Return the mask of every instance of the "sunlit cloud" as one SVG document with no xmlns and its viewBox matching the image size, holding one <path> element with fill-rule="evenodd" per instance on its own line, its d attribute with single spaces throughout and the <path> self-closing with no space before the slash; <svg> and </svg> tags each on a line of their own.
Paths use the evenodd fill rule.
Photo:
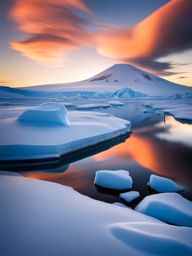
<svg viewBox="0 0 192 256">
<path fill-rule="evenodd" d="M 65 53 L 78 48 L 87 46 L 92 43 L 92 38 L 91 34 L 88 30 L 90 10 L 82 0 L 48 0 L 44 1 L 34 0 L 16 0 L 10 11 L 10 18 L 15 21 L 19 30 L 27 34 L 27 39 L 20 41 L 12 41 L 10 44 L 11 47 L 31 59 L 44 64 L 55 66 L 61 66 L 64 59 Z M 80 11 L 81 15 L 78 15 Z"/>
<path fill-rule="evenodd" d="M 132 28 L 120 29 L 106 30 L 96 36 L 98 47 L 98 52 L 106 56 L 126 62 L 132 63 L 150 70 L 155 70 L 157 74 L 163 72 L 167 75 L 172 74 L 169 70 L 172 66 L 172 62 L 161 62 L 157 59 L 168 55 L 170 54 L 181 52 L 192 48 L 192 6 L 191 1 L 181 0 L 172 0 L 154 12 Z"/>
</svg>

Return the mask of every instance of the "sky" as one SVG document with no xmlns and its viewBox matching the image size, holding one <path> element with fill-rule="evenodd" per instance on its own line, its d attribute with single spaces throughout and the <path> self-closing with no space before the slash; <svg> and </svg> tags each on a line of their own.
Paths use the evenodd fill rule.
<svg viewBox="0 0 192 256">
<path fill-rule="evenodd" d="M 82 80 L 90 77 L 117 63 L 128 63 L 158 75 L 171 81 L 192 87 L 192 0 L 86 0 L 0 0 L 0 85 L 7 85 L 15 87 L 48 84 L 65 83 Z"/>
</svg>

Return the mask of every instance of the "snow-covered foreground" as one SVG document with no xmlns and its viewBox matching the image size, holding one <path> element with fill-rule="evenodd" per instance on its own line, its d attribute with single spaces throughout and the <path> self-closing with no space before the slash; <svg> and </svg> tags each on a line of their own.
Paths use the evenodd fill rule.
<svg viewBox="0 0 192 256">
<path fill-rule="evenodd" d="M 0 160 L 13 160 L 36 159 L 40 159 L 58 157 L 62 155 L 76 151 L 86 147 L 98 144 L 98 143 L 112 139 L 130 132 L 130 122 L 105 113 L 88 112 L 68 111 L 68 117 L 66 111 L 60 103 L 47 103 L 34 108 L 27 110 L 20 114 L 18 118 L 14 117 L 0 119 L 0 132 L 1 136 L 0 145 Z"/>
<path fill-rule="evenodd" d="M 39 255 L 52 255 L 57 256 L 64 255 L 112 255 L 116 256 L 127 255 L 135 256 L 140 255 L 144 256 L 161 255 L 182 255 L 189 256 L 192 252 L 192 228 L 171 226 L 132 210 L 127 207 L 121 207 L 97 201 L 89 198 L 78 193 L 71 188 L 53 183 L 43 181 L 39 181 L 19 176 L 10 176 L 10 173 L 4 173 L 0 177 L 0 196 L 1 214 L 0 223 L 2 236 L 1 237 L 0 253 L 5 256 L 22 255 L 34 256 Z"/>
</svg>

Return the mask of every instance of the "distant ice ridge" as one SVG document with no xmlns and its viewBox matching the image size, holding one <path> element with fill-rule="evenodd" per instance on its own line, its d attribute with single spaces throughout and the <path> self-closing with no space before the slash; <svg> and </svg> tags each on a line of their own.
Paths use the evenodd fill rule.
<svg viewBox="0 0 192 256">
<path fill-rule="evenodd" d="M 60 157 L 62 155 L 91 146 L 95 145 L 98 143 L 112 139 L 130 132 L 131 125 L 129 121 L 124 120 L 105 113 L 72 111 L 67 112 L 65 107 L 61 104 L 57 103 L 46 103 L 31 109 L 25 110 L 18 118 L 6 118 L 0 119 L 0 160 L 20 160 L 39 159 Z"/>
<path fill-rule="evenodd" d="M 94 183 L 99 186 L 109 189 L 119 190 L 123 190 L 132 188 L 132 184 L 133 182 L 131 176 L 130 176 L 128 171 L 124 170 L 117 170 L 113 171 L 109 170 L 100 170 L 96 172 L 95 179 Z"/>
<path fill-rule="evenodd" d="M 156 194 L 145 197 L 136 207 L 135 210 L 145 214 L 152 217 L 156 218 L 160 220 L 171 224 L 183 226 L 192 227 L 192 202 L 186 199 L 179 194 L 175 193 L 159 193 L 161 194 Z"/>
<path fill-rule="evenodd" d="M 162 177 L 152 174 L 150 177 L 150 179 L 148 185 L 152 188 L 156 190 L 158 192 L 178 192 L 183 190 L 184 188 L 172 180 L 167 178 Z"/>
<path fill-rule="evenodd" d="M 125 87 L 121 89 L 116 91 L 113 95 L 113 97 L 118 98 L 137 98 L 149 96 L 147 94 L 135 91 L 127 87 Z"/>
</svg>

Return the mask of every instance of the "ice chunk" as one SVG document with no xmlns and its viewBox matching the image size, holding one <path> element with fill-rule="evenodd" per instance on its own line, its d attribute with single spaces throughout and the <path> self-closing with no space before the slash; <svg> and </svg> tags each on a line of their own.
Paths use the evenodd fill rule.
<svg viewBox="0 0 192 256">
<path fill-rule="evenodd" d="M 128 191 L 130 192 L 122 193 L 120 194 L 120 198 L 128 202 L 130 202 L 134 200 L 140 196 L 140 193 L 137 191 Z"/>
<path fill-rule="evenodd" d="M 156 190 L 158 192 L 175 192 L 182 191 L 183 189 L 183 187 L 179 185 L 172 180 L 167 178 L 162 177 L 152 174 L 150 177 L 150 179 L 148 185 L 152 188 Z"/>
<path fill-rule="evenodd" d="M 122 106 L 126 105 L 122 102 L 113 100 L 111 101 L 108 102 L 108 103 L 113 106 Z"/>
<path fill-rule="evenodd" d="M 107 108 L 111 107 L 111 105 L 106 103 L 99 103 L 97 104 L 82 104 L 77 106 L 76 109 L 79 110 L 93 109 L 102 108 Z"/>
<path fill-rule="evenodd" d="M 110 228 L 111 233 L 119 240 L 129 247 L 135 249 L 138 253 L 138 255 L 157 255 L 168 256 L 172 255 L 177 256 L 185 255 L 186 256 L 190 256 L 192 252 L 192 248 L 190 236 L 191 236 L 192 232 L 190 228 L 182 227 L 177 227 L 169 225 L 163 223 L 131 222 L 133 223 L 116 223 L 111 225 Z"/>
<path fill-rule="evenodd" d="M 18 116 L 18 121 L 27 122 L 35 124 L 43 124 L 41 123 L 48 125 L 56 125 L 69 126 L 70 124 L 67 114 L 67 110 L 63 104 L 52 102 L 48 102 L 50 103 L 43 103 L 33 108 L 25 110 L 25 111 Z"/>
<path fill-rule="evenodd" d="M 95 180 L 94 182 L 95 184 L 105 188 L 119 190 L 130 189 L 132 188 L 132 184 L 133 182 L 131 177 L 130 176 L 128 171 L 124 170 L 118 170 L 114 171 L 108 170 L 101 170 L 96 172 Z"/>
<path fill-rule="evenodd" d="M 175 193 L 162 193 L 158 194 L 152 195 L 146 197 L 136 206 L 135 210 L 156 218 L 163 221 L 173 224 L 183 226 L 187 226 L 192 227 L 192 202 L 191 202 L 183 197 L 179 194 Z"/>
</svg>

